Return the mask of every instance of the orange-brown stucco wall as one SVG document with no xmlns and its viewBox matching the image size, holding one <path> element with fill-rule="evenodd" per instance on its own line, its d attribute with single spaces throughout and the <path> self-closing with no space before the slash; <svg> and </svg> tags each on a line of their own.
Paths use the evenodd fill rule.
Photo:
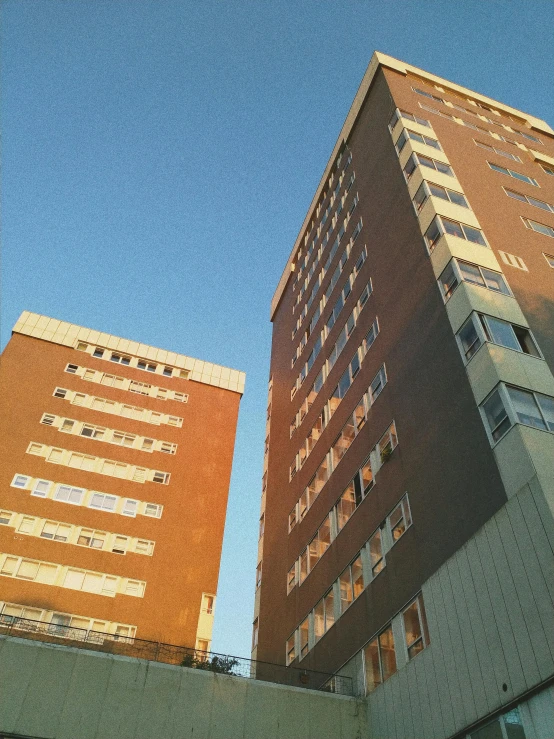
<svg viewBox="0 0 554 739">
<path fill-rule="evenodd" d="M 135 625 L 138 638 L 194 646 L 203 592 L 216 593 L 240 393 L 175 377 L 152 376 L 136 368 L 118 366 L 71 348 L 14 333 L 3 354 L 0 371 L 2 393 L 0 417 L 0 441 L 3 459 L 0 472 L 0 506 L 8 510 L 155 541 L 153 557 L 132 553 L 122 555 L 16 533 L 12 527 L 0 526 L 0 552 L 147 581 L 143 599 L 122 594 L 110 597 L 0 576 L 0 600 Z M 20 490 L 10 486 L 15 473 L 23 474 L 164 505 L 161 519 L 140 515 L 134 518 L 30 496 L 29 490 Z M 138 483 L 46 462 L 43 458 L 25 453 L 30 441 L 37 442 L 171 473 L 170 484 Z M 128 449 L 75 435 L 61 434 L 57 429 L 40 424 L 41 415 L 46 412 L 179 444 L 176 455 Z M 74 405 L 52 395 L 57 386 L 185 418 L 182 428 L 151 424 Z M 64 371 L 68 362 L 146 382 L 189 394 L 188 403 L 141 396 L 127 391 L 85 381 Z"/>
</svg>

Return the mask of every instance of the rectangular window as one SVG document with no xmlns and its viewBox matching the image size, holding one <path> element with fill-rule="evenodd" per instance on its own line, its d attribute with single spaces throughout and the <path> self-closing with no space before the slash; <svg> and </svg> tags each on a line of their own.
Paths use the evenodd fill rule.
<svg viewBox="0 0 554 739">
<path fill-rule="evenodd" d="M 445 301 L 449 299 L 458 285 L 463 281 L 501 293 L 505 295 L 511 296 L 511 292 L 502 274 L 480 266 L 457 259 L 452 259 L 440 276 L 438 281 Z"/>
<path fill-rule="evenodd" d="M 384 364 L 380 369 L 375 377 L 372 382 L 369 388 L 369 395 L 372 406 L 380 394 L 386 384 L 387 380 L 385 366 Z"/>
<path fill-rule="evenodd" d="M 117 353 L 112 352 L 110 357 L 110 361 L 123 364 L 124 365 L 129 365 L 130 363 L 131 358 L 127 356 L 121 355 Z"/>
<path fill-rule="evenodd" d="M 163 507 L 160 505 L 149 503 L 147 503 L 145 507 L 144 515 L 152 517 L 161 518 Z"/>
<path fill-rule="evenodd" d="M 287 577 L 287 596 L 291 592 L 296 585 L 297 584 L 296 563 L 295 563 L 288 572 Z"/>
<path fill-rule="evenodd" d="M 74 487 L 67 485 L 60 484 L 55 487 L 54 500 L 69 503 L 76 505 L 81 505 L 85 493 L 84 489 Z"/>
<path fill-rule="evenodd" d="M 454 177 L 454 173 L 449 165 L 420 154 L 413 154 L 404 167 L 404 175 L 407 181 L 408 181 L 418 165 L 437 171 L 448 176 Z"/>
<path fill-rule="evenodd" d="M 70 364 L 68 364 L 65 369 L 65 372 L 73 374 L 77 373 L 79 368 L 78 365 Z"/>
<path fill-rule="evenodd" d="M 526 218 L 522 218 L 523 221 L 526 227 L 538 233 L 554 238 L 554 227 L 545 225 L 532 220 Z"/>
<path fill-rule="evenodd" d="M 489 397 L 482 406 L 487 425 L 493 441 L 498 441 L 508 431 L 512 424 L 505 407 L 503 399 L 500 394 L 499 390 L 495 390 Z"/>
<path fill-rule="evenodd" d="M 504 186 L 504 190 L 507 196 L 519 201 L 524 202 L 539 208 L 548 212 L 554 212 L 554 206 L 551 205 L 545 202 L 509 189 Z"/>
<path fill-rule="evenodd" d="M 11 486 L 24 489 L 27 487 L 31 479 L 29 476 L 24 475 L 16 474 L 11 482 Z"/>
<path fill-rule="evenodd" d="M 487 247 L 488 245 L 481 230 L 471 226 L 440 216 L 436 216 L 427 230 L 425 235 L 425 239 L 430 253 L 432 252 L 441 236 L 445 234 L 469 241 Z"/>
<path fill-rule="evenodd" d="M 340 601 L 340 609 L 342 615 L 354 600 L 351 571 L 348 566 L 339 577 Z"/>
<path fill-rule="evenodd" d="M 543 255 L 545 258 L 548 264 L 551 268 L 554 268 L 554 256 L 543 253 Z"/>
<path fill-rule="evenodd" d="M 414 208 L 418 214 L 429 197 L 432 196 L 442 199 L 465 208 L 470 208 L 465 196 L 458 192 L 435 184 L 430 182 L 423 181 L 413 198 Z"/>
<path fill-rule="evenodd" d="M 370 539 L 368 545 L 369 554 L 373 578 L 384 568 L 385 564 L 382 542 L 381 528 L 379 528 Z"/>
<path fill-rule="evenodd" d="M 12 512 L 3 510 L 0 510 L 0 524 L 3 525 L 9 525 L 11 521 L 12 516 Z"/>
<path fill-rule="evenodd" d="M 429 639 L 425 611 L 421 593 L 403 612 L 403 623 L 408 659 L 411 659 L 429 645 Z"/>
<path fill-rule="evenodd" d="M 385 629 L 376 638 L 372 640 L 364 650 L 365 675 L 366 679 L 366 693 L 370 692 L 396 672 L 396 660 L 392 627 L 390 625 Z"/>
<path fill-rule="evenodd" d="M 51 482 L 44 480 L 36 480 L 32 490 L 31 495 L 38 497 L 47 497 L 49 491 L 51 486 Z"/>
<path fill-rule="evenodd" d="M 114 511 L 115 509 L 118 498 L 115 496 L 102 493 L 94 492 L 89 502 L 88 506 L 96 509 L 108 511 Z"/>
<path fill-rule="evenodd" d="M 309 621 L 307 617 L 304 622 L 300 625 L 299 630 L 300 654 L 300 660 L 308 653 L 309 649 Z"/>
<path fill-rule="evenodd" d="M 518 162 L 522 162 L 521 161 L 520 157 L 516 155 L 497 148 L 483 143 L 474 139 L 474 143 L 479 147 L 502 156 Z"/>
<path fill-rule="evenodd" d="M 286 662 L 287 666 L 293 662 L 296 658 L 295 639 L 295 633 L 293 633 L 287 641 L 286 646 Z"/>
<path fill-rule="evenodd" d="M 152 480 L 157 483 L 166 484 L 170 483 L 169 482 L 170 477 L 170 473 L 159 471 L 154 471 L 153 477 Z"/>
<path fill-rule="evenodd" d="M 393 544 L 401 538 L 405 532 L 411 525 L 412 521 L 409 503 L 406 495 L 389 515 L 388 520 L 391 536 Z"/>
<path fill-rule="evenodd" d="M 356 508 L 356 499 L 354 482 L 351 482 L 341 496 L 336 508 L 337 516 L 337 524 L 339 532 L 342 529 L 354 512 Z"/>
<path fill-rule="evenodd" d="M 138 508 L 138 501 L 131 499 L 125 499 L 123 507 L 121 512 L 123 516 L 124 515 L 132 517 L 136 517 Z"/>
<path fill-rule="evenodd" d="M 532 185 L 538 187 L 538 183 L 535 179 L 528 176 L 512 170 L 500 166 L 492 163 L 491 162 L 487 162 L 490 168 L 497 172 L 504 174 Z"/>
<path fill-rule="evenodd" d="M 398 109 L 396 109 L 389 123 L 389 127 L 392 133 L 392 131 L 400 118 L 405 120 L 409 120 L 417 123 L 425 127 L 431 127 L 429 121 L 406 111 Z"/>
<path fill-rule="evenodd" d="M 443 150 L 437 140 L 431 137 L 417 133 L 409 129 L 405 128 L 401 133 L 396 142 L 396 149 L 399 155 L 400 154 L 405 145 L 407 140 L 410 139 L 439 150 Z"/>
</svg>

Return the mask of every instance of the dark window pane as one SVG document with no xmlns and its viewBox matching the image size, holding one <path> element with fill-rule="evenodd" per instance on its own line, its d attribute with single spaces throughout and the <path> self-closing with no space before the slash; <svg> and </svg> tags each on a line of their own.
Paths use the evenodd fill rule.
<svg viewBox="0 0 554 739">
<path fill-rule="evenodd" d="M 481 341 L 476 330 L 472 320 L 469 320 L 462 328 L 459 333 L 459 337 L 466 360 L 469 360 L 474 355 L 481 345 Z"/>
<path fill-rule="evenodd" d="M 464 233 L 459 223 L 443 218 L 442 221 L 445 230 L 447 234 L 457 237 L 461 238 L 465 238 Z"/>
<path fill-rule="evenodd" d="M 533 394 L 513 387 L 508 387 L 508 392 L 518 419 L 522 424 L 529 425 L 537 428 L 546 430 L 547 427 L 540 413 Z"/>
</svg>

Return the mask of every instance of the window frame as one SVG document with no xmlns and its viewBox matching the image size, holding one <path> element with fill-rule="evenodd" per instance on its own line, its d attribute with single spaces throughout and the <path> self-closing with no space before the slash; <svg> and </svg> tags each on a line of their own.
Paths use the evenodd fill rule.
<svg viewBox="0 0 554 739">
<path fill-rule="evenodd" d="M 487 160 L 487 163 L 490 169 L 498 173 L 510 176 L 510 177 L 519 181 L 524 182 L 533 186 L 540 187 L 537 181 L 533 178 L 505 167 L 492 163 Z"/>
<path fill-rule="evenodd" d="M 438 285 L 445 304 L 451 297 L 460 284 L 465 283 L 500 294 L 504 295 L 507 297 L 514 297 L 511 289 L 503 273 L 482 266 L 457 257 L 452 257 L 447 264 L 437 279 Z M 459 265 L 460 262 L 467 264 L 479 270 L 479 274 L 484 284 L 480 284 L 476 282 L 465 279 L 462 270 Z M 490 287 L 486 277 L 484 271 L 501 276 L 499 281 L 505 285 L 507 292 Z M 447 291 L 444 288 L 442 277 L 448 269 L 451 269 L 456 280 Z"/>
<path fill-rule="evenodd" d="M 544 357 L 532 332 L 529 327 L 519 325 L 503 319 L 476 311 L 472 312 L 456 333 L 456 340 L 463 360 L 466 365 L 470 362 L 473 357 L 484 344 L 488 343 L 538 359 L 544 360 Z M 502 323 L 509 327 L 513 335 L 514 340 L 521 348 L 521 343 L 517 334 L 515 328 L 526 331 L 537 353 L 527 352 L 522 348 L 518 349 L 512 346 L 508 346 L 499 343 L 493 340 L 493 328 L 490 327 L 489 318 Z M 475 331 L 480 342 L 479 346 L 474 350 L 469 358 L 467 358 L 467 352 L 464 348 L 461 341 L 460 333 L 470 322 L 473 326 Z M 470 350 L 474 345 L 473 343 Z"/>
<path fill-rule="evenodd" d="M 549 433 L 554 433 L 554 422 L 549 421 L 542 408 L 536 396 L 543 396 L 554 402 L 554 397 L 525 388 L 510 384 L 501 382 L 494 388 L 480 404 L 479 409 L 489 441 L 492 447 L 496 446 L 507 434 L 515 425 L 520 425 L 535 429 Z M 509 388 L 532 396 L 533 401 L 540 414 L 540 416 L 545 428 L 541 428 L 535 425 L 521 421 L 516 411 L 509 393 Z M 491 427 L 485 406 L 496 396 L 498 396 L 503 408 L 505 414 L 501 421 L 493 427 Z M 507 419 L 510 424 L 495 439 L 495 432 L 502 427 Z M 550 422 L 553 424 L 552 430 L 549 426 Z"/>
</svg>

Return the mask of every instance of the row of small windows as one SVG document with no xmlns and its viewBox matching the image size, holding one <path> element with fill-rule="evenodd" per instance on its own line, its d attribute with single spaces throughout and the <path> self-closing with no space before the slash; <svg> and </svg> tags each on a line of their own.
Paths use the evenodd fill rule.
<svg viewBox="0 0 554 739">
<path fill-rule="evenodd" d="M 489 166 L 496 171 L 535 186 L 539 186 L 536 180 L 533 178 L 513 170 L 488 162 Z M 405 129 L 399 138 L 396 145 L 398 152 L 402 149 L 408 137 L 438 148 L 440 148 L 439 142 L 435 140 L 427 141 L 425 137 Z M 474 143 L 481 148 L 518 162 L 522 161 L 520 157 L 493 146 L 474 140 Z M 412 155 L 404 169 L 406 179 L 409 179 L 415 167 L 414 157 L 423 158 L 422 166 L 429 166 L 429 158 L 418 155 Z M 402 118 L 411 116 L 413 114 L 408 114 L 402 111 L 398 111 L 394 115 L 390 125 L 391 131 L 400 117 L 396 114 L 400 112 Z M 421 106 L 431 111 L 452 119 L 452 117 L 426 106 Z M 429 122 L 418 118 L 416 122 L 420 123 L 424 122 L 429 127 Z M 449 167 L 449 171 L 445 171 L 442 173 L 454 175 Z M 509 143 L 516 145 L 517 143 L 501 137 Z M 433 168 L 438 169 L 437 164 L 433 159 Z M 480 129 L 485 132 L 491 135 L 493 134 L 485 129 Z M 549 169 L 541 164 L 542 169 L 546 171 Z M 446 168 L 443 163 L 442 169 Z"/>
<path fill-rule="evenodd" d="M 491 152 L 512 160 L 515 161 L 520 162 L 522 161 L 520 157 L 510 152 L 507 152 L 497 147 L 494 147 L 474 139 L 474 143 L 479 147 Z"/>
<path fill-rule="evenodd" d="M 327 246 L 331 238 L 332 233 L 338 224 L 339 218 L 343 211 L 347 200 L 348 195 L 355 181 L 355 175 L 353 173 L 346 185 L 344 193 L 340 199 L 336 203 L 336 209 L 327 230 L 323 233 L 328 214 L 330 214 L 335 200 L 330 203 L 325 213 L 310 245 L 307 249 L 304 260 L 306 267 L 312 254 L 316 251 L 315 255 L 309 269 L 306 273 L 295 299 L 293 306 L 293 310 L 300 301 L 306 291 Z M 342 224 L 340 237 L 341 239 L 343 234 L 352 213 L 358 204 L 359 199 L 356 194 L 348 207 L 346 215 Z M 299 284 L 305 272 L 305 268 L 301 268 L 293 283 L 293 289 Z M 316 245 L 321 235 L 321 241 L 317 252 Z M 336 189 L 340 189 L 338 185 Z"/>
<path fill-rule="evenodd" d="M 333 244 L 326 260 L 318 276 L 313 285 L 312 289 L 297 318 L 295 326 L 292 332 L 292 339 L 301 327 L 317 295 L 326 275 L 337 252 L 340 243 L 346 231 L 346 228 L 341 227 Z M 337 279 L 342 271 L 346 262 L 350 255 L 352 248 L 362 229 L 362 220 L 360 219 L 353 230 L 349 240 L 342 252 L 339 266 L 335 270 L 334 277 L 338 270 Z M 328 287 L 326 291 L 327 299 L 332 288 Z"/>
<path fill-rule="evenodd" d="M 109 512 L 131 517 L 142 515 L 155 518 L 160 518 L 164 509 L 162 505 L 119 496 L 66 484 L 20 474 L 16 474 L 11 482 L 11 486 L 21 489 L 30 490 L 33 496 L 71 504 L 89 507 L 100 511 Z"/>
<path fill-rule="evenodd" d="M 123 555 L 129 552 L 152 556 L 155 542 L 149 540 L 117 534 L 111 532 L 95 530 L 58 521 L 25 515 L 14 511 L 0 510 L 0 524 L 13 528 L 19 534 L 24 534 L 58 542 L 62 542 Z"/>
<path fill-rule="evenodd" d="M 94 357 L 103 359 L 126 366 L 129 366 L 168 377 L 177 377 L 183 379 L 188 379 L 190 374 L 189 370 L 158 364 L 154 362 L 129 355 L 117 351 L 113 351 L 99 347 L 83 342 L 78 342 L 76 349 L 90 354 Z"/>
<path fill-rule="evenodd" d="M 323 192 L 306 229 L 303 240 L 303 245 L 298 251 L 295 262 L 295 267 L 297 270 L 297 275 L 293 284 L 293 290 L 299 282 L 301 278 L 303 270 L 307 267 L 310 257 L 315 248 L 315 242 L 322 232 L 322 228 L 318 221 L 319 215 L 323 216 L 327 211 L 328 207 L 323 211 L 325 201 L 329 194 L 330 204 L 335 202 L 339 195 L 341 186 L 346 175 L 346 172 L 352 162 L 352 154 L 344 148 L 339 155 L 333 172 L 330 176 L 328 182 L 328 190 Z M 354 182 L 354 175 L 351 175 L 350 179 L 345 188 L 345 195 L 348 191 Z M 334 183 L 334 176 L 337 176 L 337 181 Z M 342 161 L 346 153 L 346 158 Z M 318 254 L 319 259 L 322 254 Z M 316 229 L 315 235 L 314 228 Z"/>
<path fill-rule="evenodd" d="M 483 115 L 479 114 L 453 103 L 445 101 L 442 97 L 437 96 L 419 88 L 413 87 L 411 88 L 418 94 L 424 96 L 442 104 L 478 118 L 494 125 L 497 125 L 508 131 L 516 134 L 528 140 L 541 144 L 543 143 L 540 139 L 526 132 L 521 131 L 505 125 Z"/>
<path fill-rule="evenodd" d="M 487 162 L 490 168 L 497 172 L 511 177 L 527 183 L 534 186 L 539 186 L 537 181 L 533 178 L 518 172 L 498 165 L 491 162 Z"/>
<path fill-rule="evenodd" d="M 481 406 L 482 413 L 487 431 L 492 444 L 496 444 L 515 424 L 521 424 L 545 431 L 554 432 L 554 398 L 540 393 L 501 383 L 489 396 Z"/>
<path fill-rule="evenodd" d="M 422 84 L 426 87 L 430 86 L 440 92 L 446 93 L 459 99 L 466 103 L 480 108 L 496 115 L 497 116 L 506 118 L 521 125 L 526 125 L 526 118 L 516 117 L 506 112 L 498 110 L 486 103 L 468 97 L 467 95 L 455 90 L 450 89 L 446 89 L 442 86 L 432 83 L 427 79 L 418 76 L 409 72 L 407 76 L 415 81 L 413 83 Z"/>
<path fill-rule="evenodd" d="M 360 370 L 363 359 L 375 340 L 378 330 L 377 318 L 365 338 L 339 380 L 328 401 L 316 419 L 313 427 L 300 447 L 290 468 L 290 480 L 304 464 L 349 389 Z M 357 424 L 359 428 L 364 424 L 369 411 L 387 382 L 385 364 L 379 370 L 370 384 L 368 391 L 364 394 L 358 404 L 357 411 L 359 417 Z"/>
<path fill-rule="evenodd" d="M 482 127 L 474 125 L 468 122 L 421 103 L 419 103 L 420 107 L 427 111 L 448 119 L 454 122 L 476 130 L 515 146 L 525 148 L 524 145 L 520 144 L 513 140 L 495 132 L 494 133 Z M 517 162 L 522 162 L 521 158 L 517 155 L 503 150 L 499 148 L 474 139 L 474 143 L 481 148 Z M 540 166 L 545 173 L 554 177 L 554 168 L 539 162 Z M 428 121 L 422 122 L 425 120 L 402 112 L 402 117 L 413 116 L 410 118 L 424 125 L 429 125 Z M 536 184 L 532 177 L 524 180 L 527 181 L 531 180 L 530 184 Z M 519 179 L 523 177 L 518 173 L 513 176 Z M 393 118 L 394 126 L 399 118 Z"/>
<path fill-rule="evenodd" d="M 504 187 L 506 195 L 521 202 L 524 202 L 551 213 L 554 213 L 554 205 L 545 202 L 521 193 L 509 189 Z"/>
<path fill-rule="evenodd" d="M 364 405 L 361 401 L 358 406 L 343 428 L 341 432 L 304 490 L 288 517 L 288 527 L 289 533 L 306 515 L 308 511 L 314 503 L 330 476 L 348 449 L 358 432 L 365 423 L 365 416 L 363 412 Z M 394 420 L 371 451 L 365 466 L 366 475 L 371 474 L 371 486 L 367 487 L 367 492 L 373 484 L 373 479 L 376 474 L 389 459 L 398 444 L 395 422 Z"/>
<path fill-rule="evenodd" d="M 475 124 L 427 105 L 420 102 L 419 105 L 425 111 L 430 112 L 444 118 L 448 119 L 452 122 L 470 128 L 495 139 L 499 139 L 518 148 L 527 148 L 522 144 L 517 142 L 496 131 L 494 132 L 482 126 L 475 125 Z M 518 161 L 522 161 L 517 155 L 511 155 L 504 152 L 500 155 L 505 155 Z"/>
<path fill-rule="evenodd" d="M 129 464 L 80 453 L 39 443 L 31 442 L 25 452 L 42 457 L 49 462 L 88 471 L 141 483 L 150 481 L 162 484 L 169 484 L 170 473 L 141 467 Z"/>
<path fill-rule="evenodd" d="M 324 293 L 312 315 L 304 336 L 306 340 L 314 330 L 320 318 L 323 311 L 329 300 L 350 256 L 352 243 L 349 243 L 343 252 Z M 348 281 L 353 284 L 367 258 L 367 250 L 364 245 L 354 265 L 349 279 L 345 284 L 341 293 L 348 295 L 349 291 Z M 299 347 L 301 352 L 306 342 L 302 345 L 302 339 Z M 299 319 L 296 326 L 300 326 L 303 321 Z M 340 296 L 337 301 L 336 308 L 340 303 Z"/>
<path fill-rule="evenodd" d="M 40 622 L 48 625 L 47 633 L 60 637 L 75 638 L 76 634 L 69 629 L 99 632 L 94 641 L 100 644 L 106 638 L 118 639 L 133 638 L 136 633 L 136 626 L 78 615 L 54 611 L 23 605 L 5 602 L 0 602 L 0 623 L 24 630 L 29 630 L 34 624 L 25 622 Z"/>
<path fill-rule="evenodd" d="M 356 475 L 343 494 L 321 525 L 313 538 L 289 571 L 287 575 L 287 595 L 298 585 L 303 583 L 338 535 L 372 486 L 363 476 L 366 465 L 370 463 L 368 458 L 367 462 Z M 412 524 L 408 497 L 407 493 L 371 536 L 355 559 L 366 557 L 365 566 L 365 579 L 366 587 L 386 566 L 385 555 Z"/>
<path fill-rule="evenodd" d="M 177 444 L 147 437 L 140 436 L 126 432 L 71 419 L 52 414 L 44 413 L 40 422 L 45 425 L 51 426 L 61 432 L 81 436 L 103 442 L 152 453 L 157 451 L 169 454 L 176 454 Z"/>
<path fill-rule="evenodd" d="M 71 404 L 88 408 L 98 411 L 128 418 L 156 425 L 161 425 L 163 424 L 176 427 L 182 427 L 183 421 L 182 417 L 168 415 L 137 406 L 126 404 L 101 397 L 74 391 L 64 388 L 56 387 L 52 396 L 69 401 Z"/>
<path fill-rule="evenodd" d="M 348 259 L 348 252 L 344 252 L 325 293 L 320 300 L 320 304 L 312 317 L 309 325 L 303 337 L 297 349 L 295 357 L 292 361 L 293 368 L 297 358 L 301 353 L 309 336 L 311 335 L 321 315 L 321 305 L 325 306 L 341 274 Z M 299 375 L 299 382 L 302 384 L 324 342 L 327 337 L 328 333 L 324 327 Z M 365 248 L 362 255 L 351 274 L 354 280 L 365 260 Z M 349 295 L 349 289 L 345 287 L 344 291 Z"/>
<path fill-rule="evenodd" d="M 144 597 L 146 582 L 89 570 L 75 568 L 55 563 L 15 556 L 10 554 L 0 553 L 0 575 L 44 584 L 77 590 L 112 597 L 121 594 L 137 597 Z"/>
<path fill-rule="evenodd" d="M 65 369 L 65 372 L 79 376 L 81 379 L 111 387 L 162 400 L 174 400 L 185 403 L 188 402 L 188 394 L 178 392 L 152 385 L 148 383 L 144 383 L 127 378 L 95 370 L 85 367 L 73 364 L 68 364 Z"/>
<path fill-rule="evenodd" d="M 363 670 L 366 694 L 371 692 L 397 672 L 398 668 L 414 657 L 430 644 L 424 604 L 420 594 L 373 638 L 361 651 L 363 658 Z M 332 589 L 289 639 L 286 645 L 286 658 L 289 665 L 297 656 L 301 659 L 334 623 L 335 597 Z M 355 570 L 354 577 L 359 574 Z M 358 579 L 356 587 L 360 587 Z"/>
<path fill-rule="evenodd" d="M 348 257 L 348 253 L 345 257 L 341 258 L 327 288 L 321 298 L 317 307 L 312 315 L 309 323 L 296 348 L 292 361 L 292 367 L 301 355 L 303 350 L 306 345 L 308 340 L 315 330 L 323 311 L 328 303 L 332 292 L 341 275 Z M 331 329 L 346 300 L 351 293 L 362 266 L 365 261 L 367 252 L 364 247 L 351 271 L 345 278 L 340 294 L 333 308 L 331 315 L 326 324 L 327 331 Z M 369 287 L 371 292 L 371 284 Z"/>
<path fill-rule="evenodd" d="M 364 289 L 352 311 L 345 323 L 341 332 L 327 360 L 328 367 L 324 374 L 329 372 L 340 354 L 347 340 L 356 326 L 359 316 L 369 297 L 372 291 L 371 281 Z M 291 400 L 293 399 L 298 389 L 302 386 L 322 348 L 325 341 L 331 329 L 325 326 L 315 342 L 306 362 L 303 366 L 291 390 Z M 355 268 L 356 275 L 365 260 L 365 249 L 363 255 L 359 258 Z M 331 328 L 333 327 L 335 318 L 330 316 L 331 324 Z M 340 301 L 337 301 L 337 307 L 340 307 Z"/>
<path fill-rule="evenodd" d="M 406 663 L 429 645 L 430 641 L 423 599 L 420 594 L 362 648 L 365 683 L 365 693 L 371 692 L 395 673 L 397 669 Z M 286 642 L 286 661 L 289 665 L 296 659 L 302 660 L 349 606 L 365 590 L 363 568 L 361 557 L 357 558 L 342 574 L 333 587 L 299 626 Z"/>
</svg>

